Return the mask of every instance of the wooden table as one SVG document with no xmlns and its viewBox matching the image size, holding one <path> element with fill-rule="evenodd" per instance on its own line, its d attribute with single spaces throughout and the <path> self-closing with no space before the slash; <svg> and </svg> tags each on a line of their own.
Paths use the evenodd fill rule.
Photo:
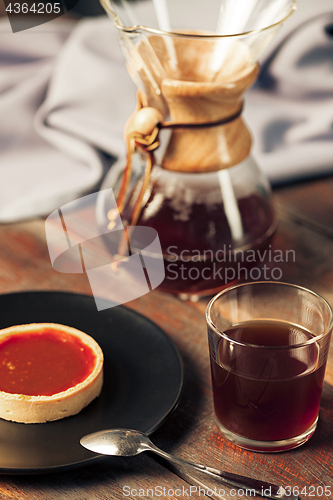
<svg viewBox="0 0 333 500">
<path fill-rule="evenodd" d="M 293 451 L 277 454 L 259 454 L 240 449 L 223 439 L 214 422 L 205 318 L 206 299 L 195 303 L 181 301 L 177 298 L 156 290 L 126 305 L 151 319 L 164 329 L 180 350 L 185 365 L 185 383 L 183 396 L 178 407 L 170 417 L 153 435 L 153 441 L 162 448 L 185 458 L 245 475 L 298 488 L 301 493 L 299 498 L 332 499 L 333 495 L 333 352 L 331 348 L 321 408 L 321 417 L 316 433 L 307 444 Z M 20 500 L 93 500 L 147 497 L 147 487 L 155 492 L 148 492 L 148 498 L 205 498 L 199 484 L 211 498 L 245 498 L 246 495 L 198 475 L 185 479 L 178 476 L 185 471 L 171 471 L 166 464 L 149 454 L 127 459 L 110 459 L 84 467 L 51 474 L 28 476 L 0 476 L 0 498 Z M 274 249 L 295 249 L 295 262 L 280 263 L 283 275 L 281 280 L 306 286 L 321 294 L 333 305 L 333 177 L 304 182 L 273 190 L 280 223 L 273 245 Z M 52 268 L 45 239 L 44 220 L 36 220 L 0 227 L 0 293 L 26 290 L 59 290 L 92 294 L 86 275 L 58 273 Z M 226 491 L 220 495 L 206 489 L 217 487 Z"/>
</svg>

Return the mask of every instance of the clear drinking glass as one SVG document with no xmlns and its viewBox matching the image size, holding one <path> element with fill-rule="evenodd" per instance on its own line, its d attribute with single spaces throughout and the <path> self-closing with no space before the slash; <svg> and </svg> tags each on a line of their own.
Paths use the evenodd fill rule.
<svg viewBox="0 0 333 500">
<path fill-rule="evenodd" d="M 255 282 L 230 287 L 213 298 L 207 308 L 207 320 L 215 416 L 219 427 L 225 437 L 239 446 L 250 450 L 268 452 L 288 450 L 305 443 L 312 435 L 316 428 L 333 323 L 331 307 L 323 298 L 311 291 L 295 285 L 276 282 Z"/>
</svg>

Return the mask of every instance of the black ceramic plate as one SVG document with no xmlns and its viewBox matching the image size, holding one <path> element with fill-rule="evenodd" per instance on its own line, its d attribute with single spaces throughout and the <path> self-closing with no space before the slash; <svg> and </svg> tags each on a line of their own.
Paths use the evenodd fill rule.
<svg viewBox="0 0 333 500">
<path fill-rule="evenodd" d="M 9 474 L 49 472 L 85 464 L 100 457 L 83 448 L 79 443 L 80 438 L 86 434 L 105 429 L 119 427 L 136 429 L 150 433 L 160 425 L 177 404 L 181 393 L 183 378 L 182 363 L 177 350 L 171 341 L 162 330 L 146 318 L 121 305 L 98 312 L 93 298 L 85 295 L 57 292 L 25 292 L 5 295 L 0 295 L 0 329 L 16 324 L 23 324 L 35 322 L 51 322 L 63 324 L 77 328 L 92 336 L 100 345 L 104 353 L 104 382 L 101 395 L 77 415 L 53 422 L 41 424 L 22 424 L 10 422 L 0 419 L 0 473 Z"/>
</svg>

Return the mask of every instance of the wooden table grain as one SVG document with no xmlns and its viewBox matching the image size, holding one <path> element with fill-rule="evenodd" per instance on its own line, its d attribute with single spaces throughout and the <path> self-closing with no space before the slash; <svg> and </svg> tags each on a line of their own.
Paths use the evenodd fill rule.
<svg viewBox="0 0 333 500">
<path fill-rule="evenodd" d="M 176 297 L 155 290 L 126 305 L 148 317 L 165 330 L 178 347 L 184 362 L 185 374 L 184 392 L 179 405 L 169 418 L 152 436 L 153 442 L 167 451 L 192 460 L 241 474 L 288 486 L 299 491 L 301 499 L 311 498 L 328 500 L 333 498 L 333 348 L 330 352 L 318 427 L 310 441 L 301 447 L 288 452 L 275 454 L 255 453 L 240 449 L 224 439 L 217 429 L 214 421 L 205 316 L 207 298 L 196 302 L 183 302 Z M 161 460 L 148 454 L 130 458 L 111 458 L 79 468 L 50 474 L 12 476 L 3 474 L 0 478 L 0 499 L 31 500 L 93 500 L 144 497 L 152 499 L 214 498 L 227 499 L 248 497 L 246 492 L 231 488 L 199 474 L 191 474 L 187 471 L 173 468 Z M 321 294 L 333 305 L 333 177 L 320 178 L 274 189 L 274 200 L 279 218 L 279 225 L 272 249 L 293 250 L 295 258 L 279 264 L 283 273 L 280 280 L 305 286 Z M 90 286 L 85 274 L 62 274 L 52 268 L 46 243 L 44 219 L 0 226 L 0 293 L 31 290 L 58 290 L 91 294 Z"/>
</svg>

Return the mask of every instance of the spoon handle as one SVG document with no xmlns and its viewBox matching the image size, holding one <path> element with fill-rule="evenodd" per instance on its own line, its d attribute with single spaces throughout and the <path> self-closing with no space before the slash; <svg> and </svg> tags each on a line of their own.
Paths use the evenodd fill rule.
<svg viewBox="0 0 333 500">
<path fill-rule="evenodd" d="M 250 478 L 221 470 L 198 464 L 170 455 L 152 444 L 150 450 L 169 461 L 182 466 L 189 466 L 200 472 L 205 473 L 213 477 L 221 479 L 226 483 L 233 486 L 247 490 L 253 490 L 262 497 L 280 500 L 298 500 L 298 496 L 287 495 L 287 493 L 283 487 L 279 485 L 275 485 L 267 482 Z"/>
</svg>

